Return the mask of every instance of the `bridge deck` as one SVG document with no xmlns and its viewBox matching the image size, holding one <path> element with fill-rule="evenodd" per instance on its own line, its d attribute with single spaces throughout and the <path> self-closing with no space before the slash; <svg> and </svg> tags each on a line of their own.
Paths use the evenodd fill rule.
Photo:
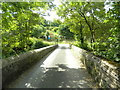
<svg viewBox="0 0 120 90">
<path fill-rule="evenodd" d="M 93 81 L 90 76 L 87 72 L 85 68 L 82 64 L 80 60 L 76 59 L 72 54 L 69 48 L 69 46 L 65 45 L 59 45 L 59 47 L 51 53 L 50 53 L 47 55 L 35 65 L 34 65 L 29 69 L 23 73 L 23 74 L 19 76 L 19 78 L 12 82 L 8 87 L 11 88 L 95 88 L 97 86 Z"/>
</svg>

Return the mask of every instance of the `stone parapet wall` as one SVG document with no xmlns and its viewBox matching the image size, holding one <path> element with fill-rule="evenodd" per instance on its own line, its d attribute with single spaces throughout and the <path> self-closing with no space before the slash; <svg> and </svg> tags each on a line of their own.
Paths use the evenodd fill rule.
<svg viewBox="0 0 120 90">
<path fill-rule="evenodd" d="M 15 77 L 22 73 L 22 72 L 31 66 L 46 55 L 47 54 L 52 51 L 58 47 L 58 45 L 54 45 L 50 46 L 38 49 L 32 50 L 23 54 L 17 55 L 19 56 L 11 57 L 10 57 L 6 59 L 2 59 L 2 86 L 4 87 L 11 81 L 13 80 L 11 79 L 15 79 Z"/>
<path fill-rule="evenodd" d="M 72 47 L 71 47 L 73 52 L 75 56 L 81 60 L 86 67 L 88 71 L 96 82 L 97 82 L 100 88 L 119 88 L 120 90 L 120 64 L 114 62 L 108 61 L 104 59 L 97 57 L 94 55 L 82 49 L 72 45 Z"/>
</svg>

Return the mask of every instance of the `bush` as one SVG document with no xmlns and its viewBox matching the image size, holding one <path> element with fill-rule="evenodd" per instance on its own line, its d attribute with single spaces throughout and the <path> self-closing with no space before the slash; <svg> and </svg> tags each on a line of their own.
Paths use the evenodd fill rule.
<svg viewBox="0 0 120 90">
<path fill-rule="evenodd" d="M 6 58 L 12 56 L 17 55 L 21 53 L 27 52 L 27 51 L 40 48 L 50 45 L 50 43 L 46 43 L 41 39 L 33 38 L 29 38 L 29 41 L 28 39 L 24 46 L 23 48 L 20 44 L 20 42 L 16 42 L 11 44 L 9 43 L 5 43 L 5 42 L 1 44 L 3 45 L 2 52 L 2 58 Z"/>
<path fill-rule="evenodd" d="M 45 46 L 42 41 L 36 41 L 34 45 L 33 46 L 34 49 L 36 49 L 40 48 L 45 47 Z"/>
<path fill-rule="evenodd" d="M 31 47 L 31 49 L 36 49 L 44 47 L 50 45 L 45 43 L 44 43 L 42 39 L 31 38 L 33 39 L 30 39 L 34 42 L 33 43 Z"/>
</svg>

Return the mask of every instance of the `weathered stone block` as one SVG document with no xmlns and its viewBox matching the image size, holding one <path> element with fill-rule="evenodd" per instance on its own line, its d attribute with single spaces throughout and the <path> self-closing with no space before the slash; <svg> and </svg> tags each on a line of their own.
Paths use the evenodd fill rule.
<svg viewBox="0 0 120 90">
<path fill-rule="evenodd" d="M 10 57 L 6 59 L 3 60 L 2 58 L 2 77 L 3 75 L 2 79 L 2 83 L 3 87 L 7 85 L 7 84 L 17 76 L 21 74 L 22 72 L 28 68 L 33 64 L 39 60 L 51 51 L 57 48 L 59 46 L 57 45 L 54 45 L 46 47 L 38 49 L 37 49 L 27 52 L 23 54 L 21 54 L 15 57 Z"/>
<path fill-rule="evenodd" d="M 82 59 L 82 61 L 83 63 L 86 67 L 88 71 L 96 82 L 98 83 L 101 88 L 119 88 L 120 90 L 120 64 L 114 62 L 110 62 L 110 61 L 104 59 L 104 60 L 95 56 L 92 54 L 82 49 L 72 45 L 71 48 L 77 57 L 82 57 L 81 56 L 83 57 L 81 58 L 80 59 L 80 60 Z"/>
</svg>

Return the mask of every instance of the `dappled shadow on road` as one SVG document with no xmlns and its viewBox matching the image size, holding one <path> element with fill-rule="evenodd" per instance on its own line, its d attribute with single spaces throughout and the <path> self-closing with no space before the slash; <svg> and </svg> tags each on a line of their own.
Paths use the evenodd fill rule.
<svg viewBox="0 0 120 90">
<path fill-rule="evenodd" d="M 78 68 L 78 69 L 66 67 L 68 66 L 64 64 L 58 64 L 57 67 L 51 67 L 43 68 L 44 73 L 40 81 L 38 82 L 40 83 L 35 83 L 37 84 L 33 87 L 38 87 L 38 86 L 42 88 L 86 88 L 95 87 L 95 86 L 92 82 L 91 78 L 89 77 L 87 72 L 86 72 L 85 68 Z"/>
<path fill-rule="evenodd" d="M 14 88 L 92 88 L 96 87 L 95 84 L 88 73 L 87 72 L 87 71 L 81 62 L 77 62 L 73 56 L 72 55 L 71 51 L 68 49 L 62 49 L 61 51 L 61 48 L 69 48 L 69 46 L 68 45 L 64 46 L 60 45 L 54 52 L 48 54 L 41 60 L 35 65 L 31 66 L 31 68 L 25 72 L 14 82 L 9 85 L 9 87 Z"/>
</svg>

